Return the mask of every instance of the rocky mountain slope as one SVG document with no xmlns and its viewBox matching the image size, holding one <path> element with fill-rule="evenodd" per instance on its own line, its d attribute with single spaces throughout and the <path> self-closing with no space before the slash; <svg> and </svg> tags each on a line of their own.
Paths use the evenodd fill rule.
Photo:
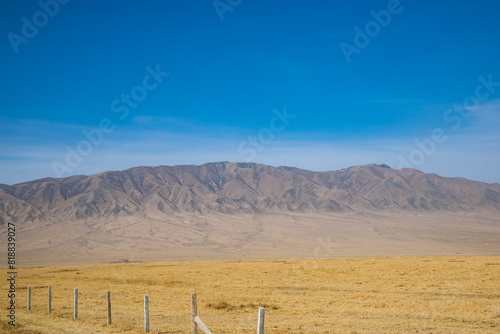
<svg viewBox="0 0 500 334">
<path fill-rule="evenodd" d="M 477 182 L 461 178 L 446 178 L 433 174 L 426 174 L 416 170 L 394 170 L 385 165 L 368 165 L 351 167 L 337 171 L 316 172 L 289 167 L 275 167 L 252 163 L 219 162 L 200 165 L 161 166 L 157 167 L 137 167 L 122 171 L 111 171 L 88 176 L 75 176 L 58 179 L 49 178 L 13 185 L 0 185 L 0 224 L 10 221 L 19 222 L 37 222 L 97 220 L 135 215 L 157 218 L 183 212 L 192 213 L 262 214 L 268 212 L 346 212 L 358 210 L 441 211 L 500 210 L 500 185 Z"/>
</svg>

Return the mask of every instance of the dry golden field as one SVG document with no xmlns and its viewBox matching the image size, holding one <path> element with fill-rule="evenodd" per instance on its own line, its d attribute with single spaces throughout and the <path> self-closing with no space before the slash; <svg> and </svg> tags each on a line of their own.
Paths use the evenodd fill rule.
<svg viewBox="0 0 500 334">
<path fill-rule="evenodd" d="M 1 292 L 2 311 L 0 331 L 8 333 L 143 333 L 143 294 L 149 294 L 152 333 L 190 333 L 190 292 L 197 292 L 199 316 L 214 333 L 256 333 L 258 306 L 266 307 L 265 333 L 500 333 L 500 257 L 479 257 L 429 257 L 349 258 L 294 260 L 268 260 L 132 263 L 54 267 L 23 268 L 18 270 L 17 293 L 17 329 L 11 330 L 6 322 L 7 293 Z M 112 292 L 113 324 L 107 327 L 105 296 L 107 289 Z M 79 319 L 72 320 L 73 290 L 79 288 Z M 26 312 L 27 285 L 32 285 L 32 311 Z M 47 315 L 47 288 L 52 285 L 52 313 Z M 8 287 L 3 282 L 4 292 Z"/>
</svg>

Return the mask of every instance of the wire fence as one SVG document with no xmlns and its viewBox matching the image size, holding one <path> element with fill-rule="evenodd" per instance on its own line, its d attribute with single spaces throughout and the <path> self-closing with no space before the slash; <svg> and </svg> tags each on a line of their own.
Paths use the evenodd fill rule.
<svg viewBox="0 0 500 334">
<path fill-rule="evenodd" d="M 110 291 L 111 318 L 108 320 L 108 307 L 107 292 L 86 291 L 81 289 L 77 289 L 77 299 L 75 303 L 75 290 L 67 287 L 49 286 L 18 287 L 19 295 L 17 307 L 27 310 L 29 302 L 31 306 L 28 311 L 49 316 L 70 319 L 75 317 L 75 308 L 77 308 L 77 319 L 97 327 L 101 327 L 109 322 L 114 326 L 124 331 L 131 330 L 140 330 L 152 332 L 181 333 L 190 333 L 193 321 L 188 297 L 186 299 L 158 297 L 152 294 L 148 296 L 148 318 L 146 326 L 144 295 Z M 201 311 L 200 315 L 207 327 L 212 328 L 231 327 L 231 333 L 242 333 L 255 332 L 258 327 L 259 308 L 234 311 L 209 309 Z M 266 332 L 271 333 L 279 327 L 275 326 Z M 268 317 L 278 319 L 272 311 Z"/>
</svg>

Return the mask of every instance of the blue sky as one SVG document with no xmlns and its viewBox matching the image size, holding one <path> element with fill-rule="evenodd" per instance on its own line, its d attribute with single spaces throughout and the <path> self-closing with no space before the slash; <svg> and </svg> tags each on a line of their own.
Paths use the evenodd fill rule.
<svg viewBox="0 0 500 334">
<path fill-rule="evenodd" d="M 51 0 L 31 1 L 2 2 L 0 13 L 0 27 L 4 37 L 0 45 L 1 68 L 0 89 L 0 183 L 12 184 L 38 178 L 89 174 L 144 165 L 198 164 L 213 161 L 252 161 L 275 165 L 288 165 L 315 170 L 334 170 L 365 163 L 384 163 L 394 168 L 411 167 L 445 176 L 459 176 L 486 182 L 499 182 L 500 146 L 500 26 L 498 1 L 432 1 L 428 0 L 354 1 L 250 1 L 246 0 L 188 1 L 106 1 Z M 345 55 L 345 45 L 356 52 Z"/>
</svg>

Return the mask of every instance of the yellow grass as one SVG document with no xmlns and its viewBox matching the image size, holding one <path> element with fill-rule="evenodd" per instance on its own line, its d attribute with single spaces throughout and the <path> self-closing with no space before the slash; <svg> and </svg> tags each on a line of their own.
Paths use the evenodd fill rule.
<svg viewBox="0 0 500 334">
<path fill-rule="evenodd" d="M 6 284 L 1 294 L 2 310 L 0 330 L 7 333 L 143 333 L 143 294 L 150 296 L 151 333 L 190 333 L 190 292 L 197 291 L 199 316 L 214 333 L 256 333 L 258 306 L 266 307 L 265 333 L 500 333 L 500 257 L 398 257 L 394 258 L 349 258 L 298 260 L 226 261 L 143 263 L 82 266 L 28 268 L 18 270 L 17 318 L 18 328 L 12 331 L 6 323 Z M 112 292 L 113 324 L 106 326 L 105 293 L 108 289 Z M 73 287 L 79 289 L 79 319 L 72 320 Z M 52 285 L 53 303 L 53 314 L 47 314 L 47 285 Z M 32 285 L 32 311 L 26 312 L 27 285 Z"/>
</svg>

